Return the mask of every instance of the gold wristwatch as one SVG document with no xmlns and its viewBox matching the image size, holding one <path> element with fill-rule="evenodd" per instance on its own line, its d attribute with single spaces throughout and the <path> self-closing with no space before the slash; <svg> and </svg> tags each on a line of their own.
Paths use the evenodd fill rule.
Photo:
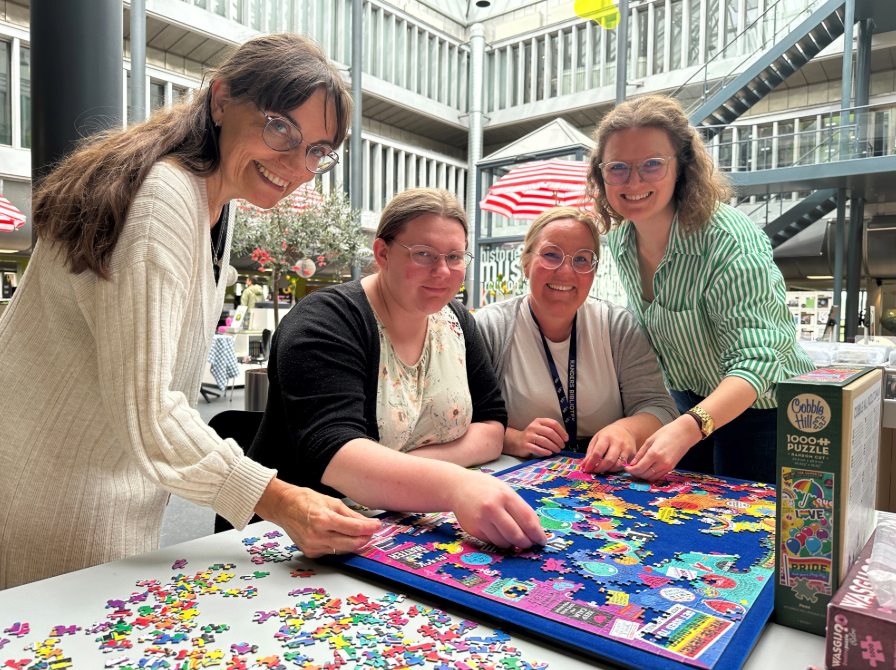
<svg viewBox="0 0 896 670">
<path fill-rule="evenodd" d="M 696 419 L 702 435 L 702 439 L 706 439 L 715 429 L 715 424 L 713 419 L 705 410 L 698 406 L 695 406 L 686 413 Z"/>
</svg>

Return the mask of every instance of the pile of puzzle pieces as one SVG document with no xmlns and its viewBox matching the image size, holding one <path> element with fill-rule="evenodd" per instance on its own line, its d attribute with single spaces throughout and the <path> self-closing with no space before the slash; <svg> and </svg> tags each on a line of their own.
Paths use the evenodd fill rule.
<svg viewBox="0 0 896 670">
<path fill-rule="evenodd" d="M 283 607 L 271 610 L 240 608 L 237 615 L 258 623 L 258 639 L 227 644 L 230 623 L 202 621 L 200 602 L 203 597 L 214 596 L 251 599 L 259 594 L 256 585 L 236 586 L 230 583 L 236 578 L 235 564 L 219 563 L 189 575 L 180 571 L 168 581 L 149 579 L 136 581 L 137 589 L 126 597 L 110 599 L 105 602 L 105 617 L 87 626 L 63 625 L 54 626 L 45 640 L 39 633 L 32 642 L 26 639 L 31 633 L 29 622 L 15 622 L 5 628 L 0 640 L 0 668 L 18 670 L 62 670 L 78 666 L 62 649 L 62 638 L 81 632 L 93 638 L 103 656 L 103 667 L 118 670 L 158 669 L 187 670 L 215 667 L 225 670 L 286 670 L 293 667 L 303 670 L 400 670 L 420 667 L 425 670 L 540 670 L 548 666 L 523 659 L 508 635 L 498 630 L 489 635 L 474 634 L 478 624 L 454 619 L 443 611 L 417 605 L 403 609 L 404 596 L 390 593 L 378 598 L 359 593 L 343 600 L 311 584 L 285 592 Z M 275 540 L 282 535 L 274 530 L 263 537 L 243 540 L 254 565 L 291 560 L 295 546 L 281 547 Z M 299 567 L 290 573 L 292 577 L 311 579 L 316 571 Z M 240 576 L 241 580 L 261 580 L 271 573 L 259 570 Z M 185 568 L 188 562 L 181 558 L 172 565 L 173 571 Z M 95 663 L 84 662 L 81 668 L 96 667 Z M 405 630 L 416 630 L 416 635 L 409 635 Z"/>
</svg>

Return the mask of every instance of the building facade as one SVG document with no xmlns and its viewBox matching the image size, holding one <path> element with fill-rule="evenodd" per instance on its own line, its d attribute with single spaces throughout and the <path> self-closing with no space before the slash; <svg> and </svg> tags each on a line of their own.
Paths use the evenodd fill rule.
<svg viewBox="0 0 896 670">
<path fill-rule="evenodd" d="M 657 92 L 675 95 L 695 115 L 734 83 L 738 76 L 769 62 L 766 72 L 779 73 L 782 80 L 754 99 L 742 96 L 725 108 L 735 113 L 713 117 L 707 140 L 720 170 L 729 171 L 741 195 L 733 202 L 761 226 L 785 226 L 779 243 L 788 258 L 787 248 L 838 217 L 835 195 L 799 225 L 781 224 L 788 212 L 846 184 L 841 163 L 896 156 L 896 10 L 885 0 L 629 0 L 626 95 Z M 463 0 L 367 0 L 363 2 L 362 153 L 363 225 L 374 229 L 380 211 L 394 194 L 413 186 L 440 186 L 456 192 L 463 201 L 484 194 L 486 176 L 472 166 L 558 117 L 587 136 L 615 101 L 619 34 L 575 15 L 573 0 L 496 0 L 484 8 Z M 351 59 L 351 0 L 147 0 L 147 109 L 156 109 L 188 97 L 201 85 L 203 73 L 236 44 L 263 32 L 292 31 L 314 37 L 348 79 Z M 30 82 L 29 1 L 0 0 L 0 192 L 28 215 L 30 160 Z M 860 197 L 850 190 L 846 213 L 861 200 L 864 218 L 896 216 L 896 193 L 885 186 L 863 184 Z M 488 227 L 491 247 L 506 236 L 505 250 L 518 243 L 526 223 L 494 220 Z M 0 240 L 8 258 L 26 255 L 31 245 L 30 224 Z M 339 167 L 322 177 L 323 189 L 351 188 L 347 142 Z M 125 5 L 122 74 L 126 93 L 130 67 L 129 15 Z M 777 65 L 770 58 L 803 28 L 810 37 L 787 51 Z M 857 60 L 844 88 L 843 51 Z M 792 281 L 805 280 L 795 264 L 782 261 Z M 477 287 L 472 304 L 493 299 L 483 285 Z M 484 32 L 484 44 L 470 39 L 476 29 Z M 133 101 L 122 99 L 123 117 Z M 861 78 L 863 57 L 869 76 Z M 845 49 L 844 32 L 853 37 Z M 481 109 L 470 108 L 481 97 Z"/>
</svg>

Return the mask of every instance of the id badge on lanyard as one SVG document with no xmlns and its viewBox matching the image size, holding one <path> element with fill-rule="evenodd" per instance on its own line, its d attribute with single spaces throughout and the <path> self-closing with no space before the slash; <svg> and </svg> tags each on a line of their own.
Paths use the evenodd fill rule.
<svg viewBox="0 0 896 670">
<path fill-rule="evenodd" d="M 576 383 L 576 323 L 577 315 L 573 318 L 569 349 L 568 378 L 568 399 L 564 390 L 553 358 L 539 323 L 533 312 L 530 303 L 529 307 L 530 313 L 539 331 L 557 396 L 565 428 L 569 438 L 566 444 L 568 449 L 575 451 L 577 447 Z"/>
</svg>

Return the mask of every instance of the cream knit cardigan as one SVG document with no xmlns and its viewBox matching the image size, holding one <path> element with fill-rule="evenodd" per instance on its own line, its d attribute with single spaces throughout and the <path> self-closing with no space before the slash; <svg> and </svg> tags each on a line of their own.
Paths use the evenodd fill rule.
<svg viewBox="0 0 896 670">
<path fill-rule="evenodd" d="M 222 440 L 203 422 L 195 409 L 206 358 L 223 303 L 225 286 L 215 284 L 212 270 L 206 180 L 164 161 L 155 165 L 137 194 L 111 260 L 111 282 L 87 272 L 72 274 L 66 269 L 59 249 L 45 242 L 38 243 L 16 295 L 0 320 L 0 589 L 157 549 L 162 516 L 169 492 L 216 511 L 240 529 L 249 521 L 256 503 L 275 472 L 248 459 L 233 440 Z M 229 225 L 223 268 L 228 267 L 231 229 Z"/>
</svg>

